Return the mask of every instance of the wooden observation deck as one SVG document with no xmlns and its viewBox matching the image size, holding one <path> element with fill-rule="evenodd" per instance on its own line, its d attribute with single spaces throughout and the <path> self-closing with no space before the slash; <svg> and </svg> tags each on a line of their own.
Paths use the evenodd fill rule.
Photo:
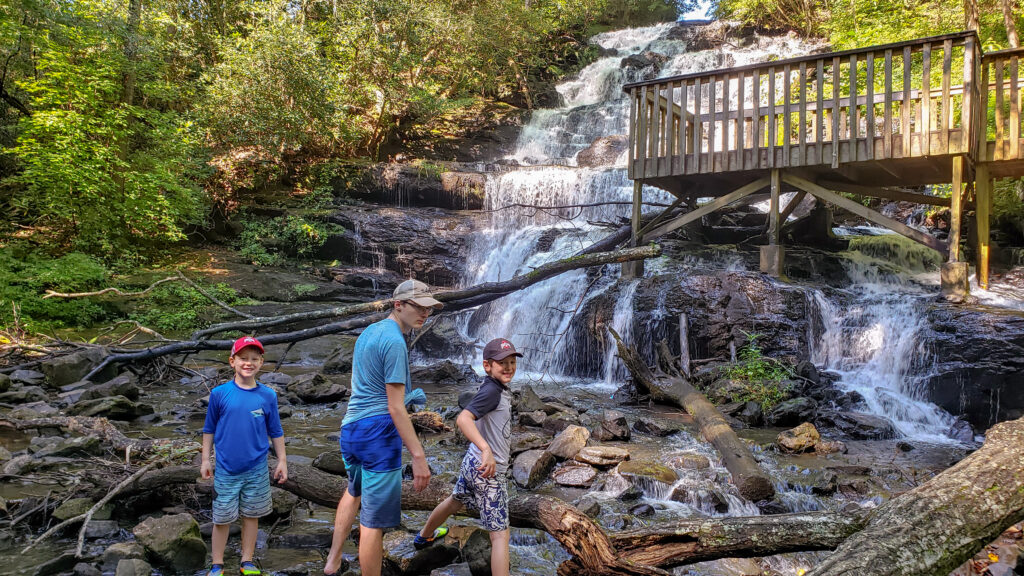
<svg viewBox="0 0 1024 576">
<path fill-rule="evenodd" d="M 770 188 L 769 245 L 762 249 L 762 270 L 781 274 L 780 226 L 806 194 L 842 207 L 936 249 L 949 258 L 950 282 L 966 286 L 967 265 L 959 262 L 960 218 L 965 198 L 974 200 L 978 222 L 978 282 L 985 287 L 988 281 L 988 229 L 992 178 L 1024 176 L 1024 153 L 1022 100 L 1024 48 L 983 54 L 975 32 L 963 32 L 911 41 L 638 82 L 624 86 L 630 97 L 628 173 L 634 181 L 634 242 L 646 241 L 698 219 L 712 211 Z M 948 244 L 854 202 L 836 192 L 949 206 L 954 217 Z M 692 209 L 671 219 L 666 215 L 642 228 L 639 209 L 643 184 L 668 190 Z M 943 198 L 905 190 L 913 187 L 951 182 L 952 198 Z M 786 208 L 778 205 L 783 185 L 799 192 Z M 715 197 L 715 201 L 697 208 L 696 198 Z"/>
</svg>

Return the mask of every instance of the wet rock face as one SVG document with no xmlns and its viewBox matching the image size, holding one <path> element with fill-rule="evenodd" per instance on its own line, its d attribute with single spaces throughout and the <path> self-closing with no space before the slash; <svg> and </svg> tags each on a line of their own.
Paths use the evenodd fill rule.
<svg viewBox="0 0 1024 576">
<path fill-rule="evenodd" d="M 1024 317 L 1019 312 L 971 309 L 957 306 L 939 305 L 929 311 L 930 333 L 925 335 L 934 354 L 935 363 L 932 375 L 925 380 L 925 387 L 927 398 L 952 414 L 960 415 L 979 431 L 985 430 L 997 422 L 1024 417 L 1024 388 L 1020 385 L 1024 380 Z"/>
<path fill-rule="evenodd" d="M 665 338 L 673 355 L 679 355 L 679 313 L 687 313 L 689 320 L 689 353 L 692 358 L 729 358 L 731 343 L 738 349 L 747 341 L 746 333 L 756 333 L 766 355 L 793 359 L 806 358 L 809 354 L 807 339 L 808 308 L 806 296 L 800 289 L 779 284 L 758 273 L 718 271 L 697 274 L 689 270 L 668 270 L 663 274 L 642 279 L 635 292 L 633 324 L 634 344 L 641 353 L 650 355 L 647 362 L 654 365 L 655 344 Z M 575 376 L 596 377 L 603 368 L 608 325 L 612 323 L 617 297 L 624 283 L 620 281 L 619 289 L 613 289 L 588 301 L 573 320 L 567 335 L 570 372 Z"/>
<path fill-rule="evenodd" d="M 466 244 L 476 226 L 476 219 L 473 215 L 451 212 L 434 208 L 413 208 L 347 207 L 332 215 L 329 220 L 344 227 L 345 233 L 330 237 L 321 250 L 321 256 L 363 266 L 387 269 L 405 278 L 414 277 L 433 286 L 447 287 L 456 285 L 464 273 L 467 263 L 464 256 L 467 250 Z"/>
<path fill-rule="evenodd" d="M 587 148 L 579 152 L 577 156 L 577 164 L 581 167 L 596 167 L 613 165 L 616 161 L 628 148 L 628 136 L 624 135 L 613 135 L 602 137 L 597 139 Z"/>
</svg>

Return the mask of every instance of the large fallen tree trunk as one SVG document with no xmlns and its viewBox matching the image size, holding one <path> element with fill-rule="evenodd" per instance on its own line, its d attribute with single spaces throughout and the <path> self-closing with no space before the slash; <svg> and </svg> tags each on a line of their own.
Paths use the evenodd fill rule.
<svg viewBox="0 0 1024 576">
<path fill-rule="evenodd" d="M 260 340 L 265 345 L 291 343 L 364 327 L 379 319 L 392 301 L 388 299 L 361 304 L 272 317 L 248 319 L 236 322 L 222 323 L 195 334 L 193 340 L 173 342 L 132 352 L 110 354 L 84 378 L 89 378 L 111 364 L 144 361 L 167 355 L 205 350 L 229 350 L 234 340 L 202 340 L 203 336 L 230 330 L 243 330 L 247 331 L 303 321 L 333 319 L 337 321 L 314 327 L 289 332 L 260 335 Z M 483 283 L 465 289 L 438 293 L 435 298 L 445 303 L 447 311 L 455 311 L 481 305 L 571 270 L 656 257 L 661 254 L 661 249 L 657 244 L 608 252 L 580 255 L 549 263 L 505 281 Z"/>
<path fill-rule="evenodd" d="M 836 551 L 811 571 L 807 576 L 944 576 L 966 561 L 1013 524 L 1024 520 L 1024 418 L 999 424 L 989 429 L 983 447 L 925 483 L 887 502 L 875 511 L 866 527 L 845 541 Z"/>
<path fill-rule="evenodd" d="M 704 438 L 714 446 L 720 454 L 724 465 L 728 469 L 741 496 L 753 502 L 772 498 L 775 492 L 771 481 L 754 459 L 746 445 L 742 442 L 729 425 L 722 414 L 699 392 L 681 376 L 655 376 L 635 349 L 624 343 L 616 332 L 610 329 L 616 341 L 619 356 L 630 372 L 638 389 L 650 395 L 655 402 L 681 407 L 694 417 Z"/>
</svg>

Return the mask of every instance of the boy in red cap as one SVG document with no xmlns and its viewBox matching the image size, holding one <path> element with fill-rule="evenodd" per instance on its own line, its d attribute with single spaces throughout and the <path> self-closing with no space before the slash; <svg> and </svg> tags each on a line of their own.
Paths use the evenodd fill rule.
<svg viewBox="0 0 1024 576">
<path fill-rule="evenodd" d="M 259 518 L 272 512 L 272 503 L 267 460 L 268 444 L 272 442 L 278 462 L 273 476 L 280 484 L 286 481 L 288 475 L 283 431 L 280 421 L 276 391 L 256 381 L 256 376 L 263 364 L 263 345 L 254 337 L 243 337 L 234 342 L 228 362 L 234 370 L 234 379 L 211 391 L 203 433 L 201 475 L 205 479 L 214 477 L 215 500 L 213 504 L 212 565 L 208 576 L 223 576 L 223 557 L 231 523 L 242 516 L 240 573 L 245 576 L 255 576 L 261 573 L 253 561 Z M 211 465 L 211 447 L 216 451 L 216 473 Z"/>
<path fill-rule="evenodd" d="M 517 369 L 517 358 L 522 356 L 507 339 L 498 338 L 489 342 L 483 349 L 483 366 L 487 375 L 474 397 L 456 419 L 457 426 L 471 443 L 461 464 L 459 477 L 452 495 L 434 509 L 423 528 L 413 541 L 417 550 L 429 546 L 448 532 L 442 525 L 447 518 L 467 505 L 478 510 L 482 526 L 491 533 L 491 576 L 506 576 L 510 575 L 508 494 L 505 478 L 509 463 L 511 435 L 511 393 L 509 387 Z"/>
</svg>

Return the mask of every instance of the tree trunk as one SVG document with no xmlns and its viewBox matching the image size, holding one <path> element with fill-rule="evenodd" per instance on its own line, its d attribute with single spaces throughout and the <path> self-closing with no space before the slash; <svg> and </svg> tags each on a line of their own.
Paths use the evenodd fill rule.
<svg viewBox="0 0 1024 576">
<path fill-rule="evenodd" d="M 667 377 L 654 375 L 635 349 L 625 344 L 614 330 L 610 330 L 616 341 L 619 355 L 629 370 L 638 389 L 648 393 L 655 402 L 681 407 L 694 417 L 705 439 L 713 445 L 721 455 L 724 464 L 731 474 L 741 496 L 753 502 L 773 498 L 774 489 L 770 480 L 754 459 L 746 445 L 738 437 L 718 410 L 699 392 L 683 378 L 676 376 Z"/>
<path fill-rule="evenodd" d="M 876 510 L 865 529 L 846 540 L 835 552 L 806 576 L 944 576 L 969 559 L 1010 526 L 1024 519 L 1024 418 L 998 424 L 988 430 L 986 440 L 982 448 L 925 483 L 891 500 Z"/>
<path fill-rule="evenodd" d="M 1014 0 L 1000 0 L 1000 3 L 1004 19 L 1004 24 L 1007 30 L 1008 41 L 1011 48 L 1017 48 L 1020 46 L 1018 34 L 1016 27 L 1015 19 Z"/>
<path fill-rule="evenodd" d="M 978 31 L 979 27 L 979 9 L 977 0 L 964 0 L 964 7 L 965 29 L 969 30 Z"/>
</svg>

